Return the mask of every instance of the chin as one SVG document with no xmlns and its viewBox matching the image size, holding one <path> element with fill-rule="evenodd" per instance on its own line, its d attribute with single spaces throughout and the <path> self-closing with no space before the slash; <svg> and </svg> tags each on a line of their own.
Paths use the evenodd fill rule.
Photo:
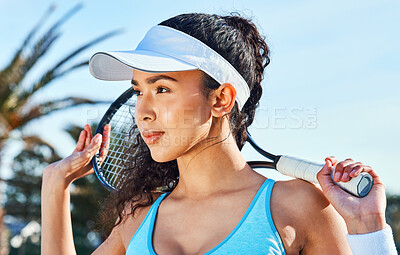
<svg viewBox="0 0 400 255">
<path fill-rule="evenodd" d="M 150 153 L 153 160 L 159 163 L 163 163 L 171 161 L 176 159 L 178 157 L 174 157 L 168 154 L 169 153 L 164 153 L 154 152 L 154 150 L 150 149 Z"/>
</svg>

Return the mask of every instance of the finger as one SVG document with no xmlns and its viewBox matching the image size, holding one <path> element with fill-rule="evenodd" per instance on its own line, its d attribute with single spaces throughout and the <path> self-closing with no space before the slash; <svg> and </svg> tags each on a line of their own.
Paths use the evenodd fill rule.
<svg viewBox="0 0 400 255">
<path fill-rule="evenodd" d="M 70 173 L 69 175 L 72 179 L 70 180 L 74 180 L 80 178 L 89 174 L 93 172 L 90 162 L 93 157 L 94 153 L 91 151 L 84 150 L 77 153 L 71 154 L 70 156 L 65 159 L 70 159 L 65 161 L 69 164 L 68 168 Z M 63 162 L 64 160 L 60 161 Z"/>
<path fill-rule="evenodd" d="M 326 158 L 325 159 L 325 163 L 324 167 L 320 170 L 322 176 L 323 175 L 330 175 L 333 168 L 337 163 L 338 162 L 336 158 L 337 157 L 331 156 Z"/>
<path fill-rule="evenodd" d="M 97 153 L 100 148 L 101 144 L 101 135 L 99 134 L 97 134 L 91 141 L 89 145 L 83 152 L 88 159 L 91 160 L 96 153 Z"/>
<path fill-rule="evenodd" d="M 342 176 L 340 181 L 345 182 L 349 181 L 350 179 L 350 173 L 352 173 L 354 168 L 358 166 L 358 167 L 363 166 L 361 162 L 355 162 L 357 163 L 352 163 L 344 167 Z"/>
<path fill-rule="evenodd" d="M 110 144 L 110 129 L 111 129 L 109 124 L 107 124 L 104 128 L 102 140 L 102 143 L 100 153 L 100 160 L 102 164 L 102 161 L 106 156 L 108 152 Z"/>
<path fill-rule="evenodd" d="M 373 179 L 373 185 L 371 191 L 368 193 L 371 194 L 376 194 L 378 193 L 385 194 L 385 186 L 378 175 L 377 174 L 370 166 L 365 166 L 365 169 L 364 167 L 363 172 L 368 172 L 366 173 L 370 174 Z M 384 195 L 383 196 L 383 200 L 386 201 Z"/>
<path fill-rule="evenodd" d="M 378 177 L 377 173 L 373 170 L 371 166 L 363 165 L 363 169 L 362 169 L 356 172 L 362 173 L 360 172 L 366 172 L 370 174 L 373 178 L 376 177 Z"/>
<path fill-rule="evenodd" d="M 345 160 L 340 162 L 336 165 L 335 169 L 334 180 L 335 182 L 339 182 L 341 180 L 343 173 L 345 167 L 354 162 L 352 159 L 347 159 Z"/>
<path fill-rule="evenodd" d="M 383 184 L 383 183 L 380 178 L 374 170 L 370 167 L 366 169 L 367 171 L 365 172 L 367 172 L 372 176 L 373 180 L 373 185 L 374 183 L 373 189 L 375 185 L 376 186 L 377 186 L 376 184 L 384 185 Z"/>
<path fill-rule="evenodd" d="M 337 165 L 338 161 L 336 157 L 334 156 L 330 156 L 326 158 L 325 161 L 327 160 L 327 159 L 331 161 L 332 166 L 335 167 Z"/>
<path fill-rule="evenodd" d="M 334 184 L 330 176 L 333 169 L 331 160 L 328 156 L 328 158 L 325 158 L 325 164 L 322 169 L 317 175 L 317 178 L 321 185 L 328 186 L 332 184 L 333 186 Z"/>
<path fill-rule="evenodd" d="M 86 149 L 89 145 L 91 141 L 92 136 L 91 134 L 90 127 L 87 123 L 84 128 L 87 135 L 86 134 L 85 147 Z"/>
<path fill-rule="evenodd" d="M 332 199 L 342 195 L 345 195 L 346 192 L 345 192 L 338 186 L 334 184 L 331 177 L 331 173 L 333 169 L 332 163 L 330 157 L 329 157 L 325 159 L 325 164 L 322 170 L 317 174 L 317 178 L 326 197 L 331 201 Z"/>
<path fill-rule="evenodd" d="M 91 126 L 88 124 L 87 124 L 90 138 L 91 140 L 93 137 L 91 129 Z"/>
<path fill-rule="evenodd" d="M 76 147 L 74 151 L 74 153 L 80 151 L 82 151 L 83 150 L 85 146 L 86 133 L 83 129 L 80 133 Z"/>
<path fill-rule="evenodd" d="M 373 179 L 373 181 L 374 185 L 379 183 L 383 185 L 383 184 L 380 178 L 377 174 L 373 169 L 372 167 L 363 165 L 362 169 L 357 171 L 357 175 L 362 172 L 366 172 L 366 173 L 370 174 Z"/>
<path fill-rule="evenodd" d="M 358 164 L 360 165 L 356 165 L 352 170 L 349 175 L 351 177 L 356 177 L 363 171 L 367 171 L 369 167 L 370 169 L 371 167 L 363 165 L 364 164 Z"/>
<path fill-rule="evenodd" d="M 92 166 L 88 171 L 86 171 L 84 175 L 81 177 L 85 177 L 86 176 L 94 173 L 94 170 Z"/>
</svg>

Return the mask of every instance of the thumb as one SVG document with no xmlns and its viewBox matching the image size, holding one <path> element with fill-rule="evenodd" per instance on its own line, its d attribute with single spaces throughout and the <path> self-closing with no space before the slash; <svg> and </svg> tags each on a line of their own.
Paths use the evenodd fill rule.
<svg viewBox="0 0 400 255">
<path fill-rule="evenodd" d="M 338 162 L 337 162 L 336 158 L 329 157 L 325 159 L 325 164 L 321 171 L 317 174 L 317 178 L 322 188 L 323 192 L 326 197 L 334 206 L 339 204 L 341 198 L 351 196 L 351 195 L 346 192 L 334 183 L 331 176 L 331 172 L 333 171 L 333 167 L 337 165 Z"/>
<path fill-rule="evenodd" d="M 332 180 L 331 175 L 332 170 L 333 172 L 333 163 L 335 163 L 334 159 L 330 157 L 326 157 L 328 158 L 325 158 L 325 164 L 321 170 L 317 175 L 317 178 L 321 186 L 324 190 L 328 187 L 334 185 L 335 185 Z"/>
</svg>

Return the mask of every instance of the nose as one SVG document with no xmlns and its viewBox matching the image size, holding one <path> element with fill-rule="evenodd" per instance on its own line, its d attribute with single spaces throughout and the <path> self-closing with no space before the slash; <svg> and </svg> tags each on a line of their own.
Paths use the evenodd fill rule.
<svg viewBox="0 0 400 255">
<path fill-rule="evenodd" d="M 156 118 L 156 112 L 154 108 L 153 100 L 151 97 L 143 95 L 140 99 L 137 100 L 135 108 L 136 119 L 139 121 L 143 121 L 148 122 L 154 121 Z"/>
</svg>

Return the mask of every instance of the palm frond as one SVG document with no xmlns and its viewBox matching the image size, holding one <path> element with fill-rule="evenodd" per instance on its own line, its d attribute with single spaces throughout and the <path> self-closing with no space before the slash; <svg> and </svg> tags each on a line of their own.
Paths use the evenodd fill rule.
<svg viewBox="0 0 400 255">
<path fill-rule="evenodd" d="M 57 78 L 57 76 L 62 75 L 78 67 L 88 64 L 88 61 L 81 63 L 70 68 L 65 71 L 61 72 L 59 72 L 59 70 L 66 62 L 70 60 L 81 52 L 94 45 L 100 42 L 118 34 L 121 33 L 121 30 L 114 30 L 112 31 L 104 34 L 100 36 L 80 47 L 71 53 L 63 59 L 60 61 L 43 76 L 40 82 L 36 83 L 32 88 L 30 92 L 30 93 L 34 93 L 35 92 L 43 87 L 51 81 L 51 79 L 45 78 L 46 76 L 50 77 Z"/>
<path fill-rule="evenodd" d="M 29 33 L 24 40 L 22 44 L 18 50 L 17 50 L 12 59 L 8 65 L 0 71 L 0 107 L 11 91 L 13 91 L 18 84 L 14 81 L 18 80 L 18 75 L 19 77 L 18 71 L 24 63 L 24 61 L 22 57 L 22 53 L 30 42 L 33 37 L 37 32 L 46 20 L 54 10 L 54 5 L 51 5 L 45 13 L 40 19 L 39 21 Z"/>
<path fill-rule="evenodd" d="M 13 111 L 18 111 L 23 108 L 32 94 L 41 88 L 53 81 L 78 68 L 88 65 L 88 61 L 83 61 L 83 62 L 76 64 L 61 72 L 53 68 L 48 71 L 41 77 L 39 81 L 34 84 L 30 89 L 27 89 L 21 93 L 16 92 L 11 95 L 6 105 L 8 109 L 13 109 Z"/>
<path fill-rule="evenodd" d="M 15 54 L 10 63 L 10 64 L 0 71 L 0 89 L 3 89 L 5 83 L 6 84 L 10 84 L 10 81 L 7 81 L 7 77 L 12 71 L 17 69 L 18 63 L 21 62 L 21 54 L 26 47 L 30 42 L 33 37 L 37 32 L 53 11 L 54 11 L 55 7 L 54 5 L 51 5 L 40 19 L 39 21 L 29 33 L 24 40 L 22 44 Z"/>
<path fill-rule="evenodd" d="M 53 25 L 51 29 L 55 30 L 64 23 L 76 13 L 81 9 L 83 8 L 83 4 L 82 3 L 78 3 L 73 7 Z"/>
<path fill-rule="evenodd" d="M 1 114 L 0 115 L 0 143 L 3 141 L 1 140 L 6 138 L 8 133 L 12 131 L 12 127 L 9 124 L 8 120 Z"/>
<path fill-rule="evenodd" d="M 79 10 L 82 6 L 82 4 L 78 4 L 69 11 L 41 36 L 36 43 L 32 46 L 32 50 L 28 56 L 23 56 L 23 53 L 33 37 L 41 27 L 46 19 L 49 17 L 54 8 L 50 7 L 46 13 L 42 17 L 36 26 L 31 31 L 25 39 L 22 45 L 15 55 L 10 64 L 0 72 L 0 108 L 2 106 L 8 96 L 20 86 L 21 82 L 32 67 L 36 64 L 38 60 L 48 52 L 48 50 L 53 44 L 59 36 L 57 28 Z"/>
<path fill-rule="evenodd" d="M 50 150 L 51 154 L 51 159 L 53 160 L 57 160 L 61 159 L 60 155 L 58 155 L 58 154 L 53 146 L 38 136 L 24 136 L 20 138 L 25 142 L 25 150 L 34 150 L 39 146 L 45 146 Z"/>
<path fill-rule="evenodd" d="M 50 113 L 60 110 L 64 110 L 68 108 L 77 106 L 85 104 L 110 104 L 110 101 L 92 100 L 84 98 L 76 97 L 69 97 L 61 99 L 55 100 L 42 103 L 31 108 L 27 113 L 22 116 L 20 116 L 13 118 L 11 115 L 10 120 L 17 120 L 11 124 L 14 129 L 21 127 L 30 121 L 37 118 L 42 117 Z"/>
<path fill-rule="evenodd" d="M 57 30 L 61 24 L 65 23 L 73 15 L 82 8 L 82 4 L 77 4 L 63 16 L 52 26 L 45 32 L 41 38 L 37 41 L 33 47 L 33 51 L 29 56 L 25 57 L 25 63 L 20 69 L 21 74 L 19 78 L 18 83 L 24 78 L 26 74 L 40 58 L 44 56 L 48 51 L 48 50 L 54 42 L 60 35 Z"/>
<path fill-rule="evenodd" d="M 114 30 L 104 34 L 98 37 L 75 50 L 67 56 L 58 62 L 55 66 L 50 69 L 41 77 L 39 81 L 29 88 L 22 92 L 15 91 L 13 96 L 11 96 L 15 99 L 11 102 L 18 102 L 18 104 L 13 104 L 14 106 L 19 108 L 19 109 L 23 108 L 25 104 L 31 95 L 40 89 L 44 87 L 52 81 L 68 73 L 73 70 L 88 64 L 88 60 L 74 65 L 65 70 L 61 71 L 63 65 L 81 52 L 94 45 L 100 42 L 118 34 L 123 30 Z"/>
<path fill-rule="evenodd" d="M 121 33 L 123 31 L 120 29 L 116 30 L 114 30 L 104 34 L 98 37 L 79 48 L 74 51 L 58 63 L 55 67 L 55 68 L 59 68 L 61 66 L 66 62 L 84 50 L 98 43 L 111 37 Z"/>
</svg>

